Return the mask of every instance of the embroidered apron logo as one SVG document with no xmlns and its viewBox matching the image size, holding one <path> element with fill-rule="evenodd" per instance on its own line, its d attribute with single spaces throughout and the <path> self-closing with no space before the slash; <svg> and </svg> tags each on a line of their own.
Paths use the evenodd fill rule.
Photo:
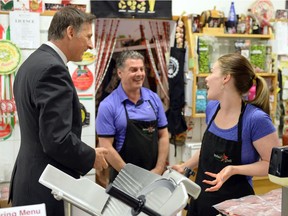
<svg viewBox="0 0 288 216">
<path fill-rule="evenodd" d="M 173 78 L 178 74 L 179 70 L 179 63 L 177 59 L 173 57 L 170 57 L 169 64 L 168 72 L 168 76 L 171 80 Z"/>
<path fill-rule="evenodd" d="M 232 163 L 232 161 L 233 160 L 229 159 L 229 157 L 224 153 L 221 155 L 214 154 L 214 158 L 215 158 L 219 161 L 223 162 L 224 163 Z"/>
<path fill-rule="evenodd" d="M 155 128 L 151 126 L 147 128 L 143 128 L 143 130 L 142 128 L 143 132 L 149 133 L 153 133 L 155 130 Z"/>
</svg>

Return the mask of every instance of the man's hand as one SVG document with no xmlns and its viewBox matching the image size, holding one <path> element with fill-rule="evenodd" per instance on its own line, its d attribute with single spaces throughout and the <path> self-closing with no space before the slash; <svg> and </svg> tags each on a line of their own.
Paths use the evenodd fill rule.
<svg viewBox="0 0 288 216">
<path fill-rule="evenodd" d="M 105 157 L 108 153 L 108 150 L 107 149 L 102 147 L 97 147 L 99 148 L 95 148 L 96 156 L 94 164 L 94 168 L 97 170 L 101 170 L 100 171 L 104 169 L 108 168 L 108 163 L 106 161 Z"/>
<path fill-rule="evenodd" d="M 162 175 L 165 170 L 166 169 L 162 168 L 155 167 L 154 169 L 150 170 L 151 172 L 159 175 Z"/>
</svg>

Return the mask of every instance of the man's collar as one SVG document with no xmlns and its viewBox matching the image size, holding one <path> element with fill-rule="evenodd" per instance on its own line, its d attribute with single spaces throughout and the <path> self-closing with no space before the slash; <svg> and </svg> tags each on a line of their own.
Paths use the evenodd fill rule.
<svg viewBox="0 0 288 216">
<path fill-rule="evenodd" d="M 128 97 L 123 88 L 121 82 L 120 83 L 117 88 L 117 92 L 119 96 L 121 102 L 123 102 L 128 99 Z M 143 101 L 148 100 L 149 100 L 149 98 L 147 94 L 146 95 L 146 91 L 143 90 L 143 88 L 142 86 L 140 90 L 141 94 L 141 98 L 139 99 L 145 100 Z"/>
<path fill-rule="evenodd" d="M 49 46 L 56 51 L 59 56 L 60 56 L 64 63 L 66 65 L 68 61 L 66 56 L 65 55 L 61 50 L 62 49 L 60 49 L 53 43 L 51 41 L 47 41 L 45 44 Z"/>
</svg>

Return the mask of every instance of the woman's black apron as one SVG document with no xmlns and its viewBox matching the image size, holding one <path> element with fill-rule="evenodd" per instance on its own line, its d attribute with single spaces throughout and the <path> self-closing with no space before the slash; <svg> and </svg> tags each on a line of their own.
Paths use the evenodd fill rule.
<svg viewBox="0 0 288 216">
<path fill-rule="evenodd" d="M 191 200 L 187 215 L 194 216 L 215 216 L 220 213 L 214 208 L 212 206 L 216 204 L 229 199 L 238 198 L 248 195 L 254 194 L 253 189 L 244 175 L 233 175 L 226 181 L 218 191 L 214 192 L 205 192 L 205 189 L 212 186 L 202 182 L 204 179 L 211 180 L 215 179 L 203 173 L 207 171 L 214 173 L 218 173 L 225 167 L 229 165 L 241 165 L 242 134 L 242 119 L 246 106 L 243 102 L 238 122 L 238 141 L 227 140 L 217 136 L 209 131 L 209 128 L 214 120 L 220 108 L 220 103 L 204 134 L 200 154 L 198 170 L 196 178 L 196 182 L 201 188 L 201 192 L 199 196 L 196 200 Z"/>
<path fill-rule="evenodd" d="M 155 168 L 157 162 L 158 154 L 158 122 L 156 113 L 152 103 L 148 100 L 149 103 L 153 109 L 157 120 L 147 121 L 142 121 L 130 119 L 126 107 L 126 100 L 124 103 L 125 112 L 127 120 L 127 125 L 125 139 L 122 147 L 119 153 L 123 160 L 127 163 L 131 163 L 145 169 L 150 170 Z M 109 181 L 111 182 L 114 180 L 118 173 L 114 168 L 111 168 Z"/>
</svg>

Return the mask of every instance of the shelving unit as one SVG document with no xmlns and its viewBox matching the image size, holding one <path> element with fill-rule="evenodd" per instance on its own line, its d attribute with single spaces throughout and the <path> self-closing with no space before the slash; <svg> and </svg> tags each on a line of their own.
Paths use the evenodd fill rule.
<svg viewBox="0 0 288 216">
<path fill-rule="evenodd" d="M 264 34 L 266 35 L 260 34 L 230 34 L 212 33 L 214 34 L 210 33 L 191 33 L 195 36 L 212 36 L 216 37 L 233 38 L 248 38 L 265 39 L 271 39 L 273 35 L 272 35 L 271 31 L 270 34 Z"/>
<path fill-rule="evenodd" d="M 209 71 L 202 73 L 198 73 L 198 65 L 197 42 L 197 38 L 205 36 L 212 36 L 218 38 L 222 38 L 229 40 L 234 39 L 245 39 L 249 40 L 249 39 L 253 40 L 266 41 L 273 39 L 273 34 L 270 29 L 268 34 L 228 34 L 215 32 L 207 33 L 192 33 L 192 25 L 191 20 L 186 17 L 183 18 L 185 24 L 186 30 L 186 37 L 189 47 L 189 57 L 193 64 L 191 64 L 190 68 L 193 72 L 193 78 L 192 101 L 192 118 L 204 118 L 206 113 L 196 113 L 196 93 L 198 88 L 197 86 L 199 79 L 205 79 L 209 75 Z M 277 104 L 277 88 L 278 84 L 277 78 L 277 74 L 270 71 L 266 72 L 256 73 L 260 76 L 268 80 L 270 80 L 271 84 L 271 93 L 270 97 L 271 109 L 271 117 L 273 120 L 275 115 Z"/>
</svg>

